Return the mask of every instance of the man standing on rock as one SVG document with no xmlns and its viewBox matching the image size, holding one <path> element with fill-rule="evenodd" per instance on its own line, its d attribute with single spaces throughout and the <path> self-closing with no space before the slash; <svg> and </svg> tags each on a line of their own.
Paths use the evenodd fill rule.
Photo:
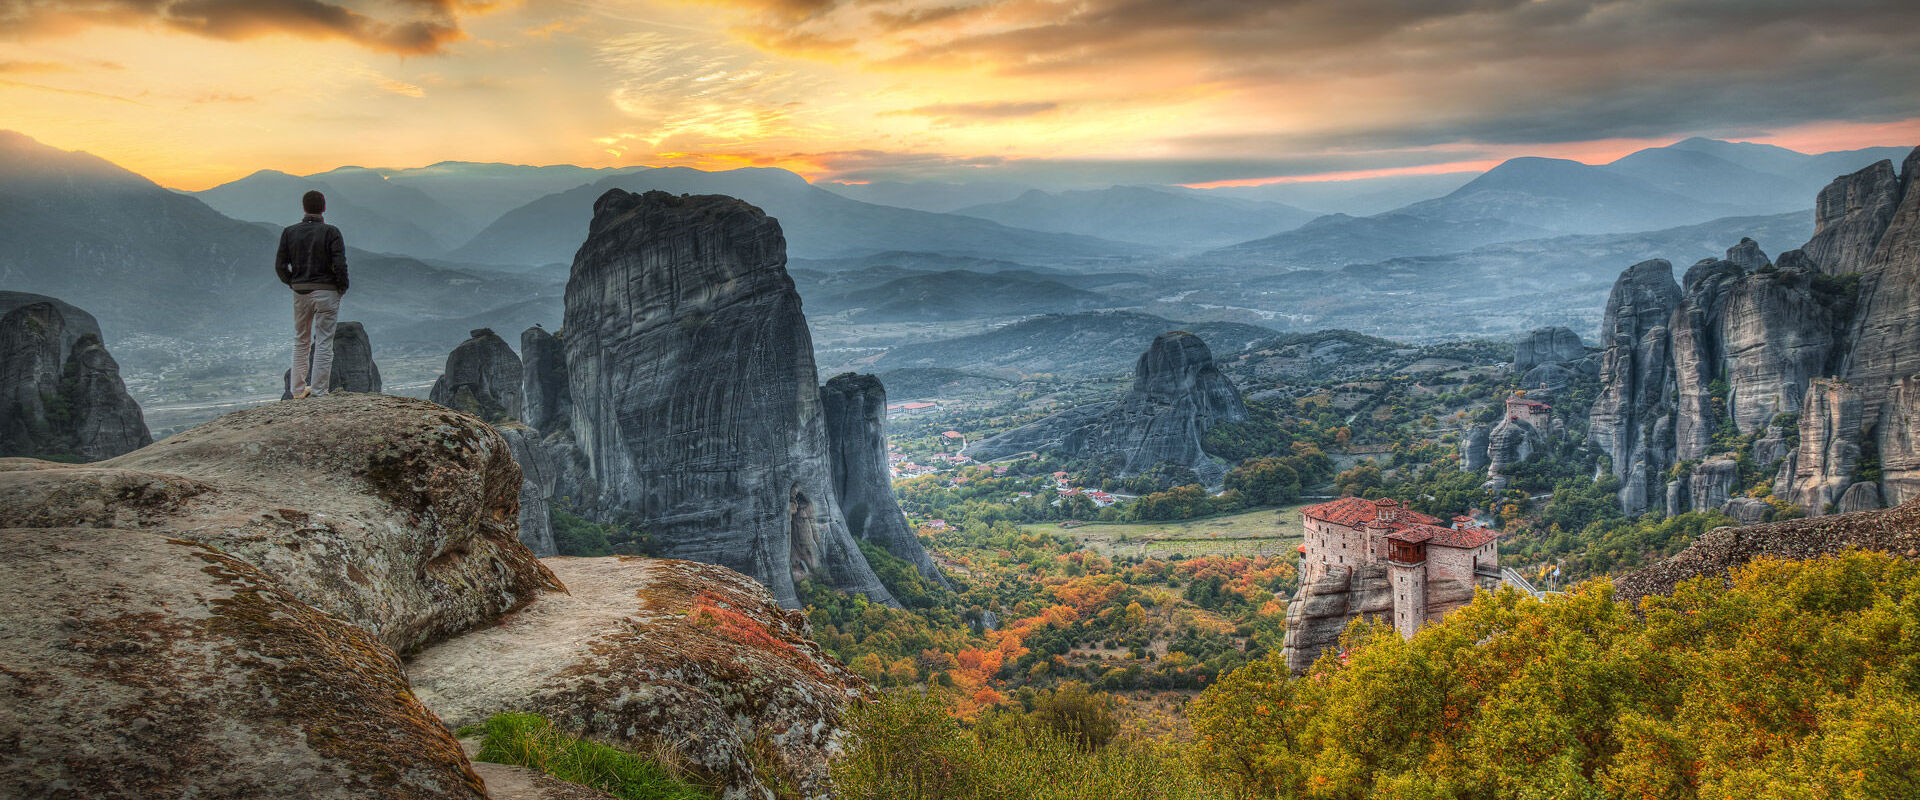
<svg viewBox="0 0 1920 800">
<path fill-rule="evenodd" d="M 333 340 L 341 299 L 348 289 L 348 268 L 342 235 L 337 228 L 324 222 L 325 198 L 320 191 L 308 191 L 301 199 L 305 215 L 301 222 L 283 229 L 275 262 L 275 270 L 280 280 L 294 291 L 294 348 L 289 390 L 295 399 L 326 394 L 330 385 L 333 356 Z"/>
</svg>

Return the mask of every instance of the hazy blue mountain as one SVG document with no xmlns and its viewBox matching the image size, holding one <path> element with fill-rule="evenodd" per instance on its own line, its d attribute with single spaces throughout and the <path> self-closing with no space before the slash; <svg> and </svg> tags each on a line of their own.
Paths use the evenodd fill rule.
<svg viewBox="0 0 1920 800">
<path fill-rule="evenodd" d="M 1238 242 L 1299 227 L 1318 215 L 1286 204 L 1242 199 L 1217 199 L 1138 186 L 1117 186 L 1106 189 L 1052 192 L 1031 190 L 1011 200 L 959 209 L 956 213 L 1035 230 L 1077 234 L 1180 250 L 1196 250 Z"/>
<path fill-rule="evenodd" d="M 1743 212 L 1740 206 L 1727 202 L 1707 202 L 1658 188 L 1642 180 L 1571 160 L 1526 157 L 1508 160 L 1446 196 L 1404 207 L 1399 213 L 1452 222 L 1494 219 L 1560 233 L 1605 233 L 1647 230 L 1722 217 Z"/>
<path fill-rule="evenodd" d="M 1772 145 L 1743 142 L 1732 142 L 1696 137 L 1673 144 L 1667 148 L 1705 153 L 1754 171 L 1779 175 L 1798 181 L 1808 195 L 1815 193 L 1838 175 L 1848 174 L 1882 159 L 1892 160 L 1897 166 L 1912 148 L 1908 146 L 1873 147 L 1853 150 L 1808 154 Z"/>
<path fill-rule="evenodd" d="M 824 181 L 815 185 L 848 198 L 864 202 L 939 213 L 951 212 L 965 207 L 1011 200 L 1034 187 L 1010 182 L 988 182 L 966 183 L 881 181 L 865 183 L 848 183 Z"/>
<path fill-rule="evenodd" d="M 634 171 L 639 167 L 587 168 L 570 165 L 531 166 L 496 163 L 446 161 L 423 167 L 375 170 L 389 181 L 418 190 L 471 221 L 473 226 L 453 244 L 462 244 L 486 225 L 502 215 L 535 199 L 597 181 L 611 175 Z"/>
<path fill-rule="evenodd" d="M 612 187 L 637 192 L 660 190 L 674 193 L 731 195 L 756 205 L 780 221 L 790 255 L 805 258 L 850 257 L 890 251 L 919 251 L 985 258 L 1059 260 L 1126 257 L 1142 251 L 1138 246 L 1086 237 L 1013 228 L 975 218 L 863 203 L 814 187 L 798 175 L 781 169 L 751 168 L 714 172 L 677 167 L 644 170 L 605 178 L 592 184 L 547 196 L 505 214 L 448 257 L 480 263 L 532 265 L 569 261 L 584 239 L 594 201 Z"/>
<path fill-rule="evenodd" d="M 1055 270 L 1007 260 L 909 251 L 890 251 L 853 257 L 817 259 L 789 257 L 789 270 L 806 269 L 825 272 L 858 271 L 881 267 L 889 267 L 909 270 L 934 271 L 961 269 L 977 272 L 995 272 L 1011 270 L 1067 273 L 1067 270 Z"/>
<path fill-rule="evenodd" d="M 1169 191 L 1178 191 L 1211 198 L 1232 198 L 1263 202 L 1278 202 L 1302 208 L 1355 216 L 1366 216 L 1401 208 L 1411 203 L 1442 196 L 1464 185 L 1479 175 L 1476 171 L 1392 176 L 1341 180 L 1285 182 L 1251 186 L 1235 186 L 1201 189 L 1181 187 L 1164 187 Z"/>
<path fill-rule="evenodd" d="M 1298 229 L 1210 251 L 1193 258 L 1195 263 L 1285 269 L 1328 269 L 1356 263 L 1369 263 L 1397 257 L 1463 251 L 1494 242 L 1539 238 L 1550 234 L 1543 228 L 1496 219 L 1452 220 L 1400 212 L 1392 212 L 1369 217 L 1355 217 L 1339 214 L 1319 218 Z"/>
<path fill-rule="evenodd" d="M 179 194 L 91 154 L 58 150 L 16 133 L 0 131 L 0 242 L 0 287 L 59 297 L 93 312 L 112 340 L 134 333 L 152 333 L 209 342 L 224 336 L 283 336 L 289 313 L 288 291 L 271 270 L 279 228 L 227 218 L 194 197 Z M 349 248 L 352 284 L 345 316 L 365 323 L 377 347 L 389 332 L 405 324 L 456 317 L 561 291 L 557 283 L 436 267 L 417 260 Z"/>
<path fill-rule="evenodd" d="M 1252 325 L 1218 322 L 1177 322 L 1149 314 L 1115 311 L 1037 317 L 979 334 L 938 341 L 901 345 L 862 365 L 863 369 L 880 373 L 891 370 L 930 367 L 1004 376 L 1052 375 L 1075 378 L 1121 374 L 1127 371 L 1158 334 L 1181 329 L 1198 335 L 1217 353 L 1236 351 L 1279 336 L 1279 331 Z"/>
<path fill-rule="evenodd" d="M 903 400 L 949 398 L 1011 388 L 1014 382 L 1000 378 L 941 368 L 908 368 L 878 373 L 890 402 Z"/>
<path fill-rule="evenodd" d="M 1784 175 L 1754 170 L 1700 150 L 1665 147 L 1642 150 L 1600 167 L 1610 173 L 1636 179 L 1660 190 L 1716 205 L 1728 205 L 1752 212 L 1779 212 L 1802 207 L 1811 194 L 1797 181 Z"/>
<path fill-rule="evenodd" d="M 424 257 L 440 255 L 472 235 L 478 225 L 415 188 L 388 182 L 375 172 L 355 167 L 346 167 L 306 177 L 267 170 L 193 194 L 215 210 L 230 218 L 285 226 L 299 221 L 302 215 L 301 198 L 308 190 L 319 190 L 328 196 L 327 220 L 351 233 L 349 244 L 370 251 Z"/>
</svg>

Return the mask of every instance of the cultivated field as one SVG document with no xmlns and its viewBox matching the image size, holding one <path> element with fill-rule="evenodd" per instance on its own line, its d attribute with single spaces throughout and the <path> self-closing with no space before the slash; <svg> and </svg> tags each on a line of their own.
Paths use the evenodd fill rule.
<svg viewBox="0 0 1920 800">
<path fill-rule="evenodd" d="M 1089 549 L 1106 556 L 1142 556 L 1163 559 L 1209 555 L 1250 556 L 1285 556 L 1302 541 L 1299 510 L 1309 504 L 1305 503 L 1288 507 L 1263 509 L 1238 514 L 1177 522 L 1089 523 L 1068 527 L 1055 523 L 1026 525 L 1026 529 L 1073 537 Z"/>
</svg>

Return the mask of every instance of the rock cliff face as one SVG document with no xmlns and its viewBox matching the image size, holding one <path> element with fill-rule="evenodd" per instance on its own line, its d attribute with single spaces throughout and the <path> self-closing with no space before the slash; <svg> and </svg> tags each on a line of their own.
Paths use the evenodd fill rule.
<svg viewBox="0 0 1920 800">
<path fill-rule="evenodd" d="M 1356 566 L 1334 566 L 1322 577 L 1303 586 L 1288 607 L 1282 656 L 1294 674 L 1305 674 L 1323 653 L 1335 648 L 1343 631 L 1356 618 L 1392 624 L 1394 596 L 1387 565 L 1382 562 Z M 1472 600 L 1477 586 L 1461 580 L 1431 581 L 1428 586 L 1428 609 L 1453 608 Z"/>
<path fill-rule="evenodd" d="M 1900 181 L 1890 162 L 1878 162 L 1855 173 L 1837 178 L 1817 195 L 1815 210 L 1815 234 L 1801 250 L 1817 269 L 1830 274 L 1862 273 L 1891 220 L 1900 199 Z"/>
<path fill-rule="evenodd" d="M 1574 331 L 1565 327 L 1542 327 L 1534 330 L 1522 337 L 1516 342 L 1513 371 L 1523 373 L 1541 365 L 1575 361 L 1586 356 L 1586 348 Z"/>
<path fill-rule="evenodd" d="M 1673 407 L 1667 396 L 1673 381 L 1671 322 L 1682 295 L 1673 279 L 1669 261 L 1655 259 L 1632 266 L 1616 281 L 1606 307 L 1601 332 L 1604 353 L 1601 366 L 1602 389 L 1590 415 L 1590 440 L 1611 459 L 1613 473 L 1623 481 L 1619 495 L 1622 508 L 1631 513 L 1643 512 L 1656 494 L 1661 477 L 1673 461 Z"/>
<path fill-rule="evenodd" d="M 443 373 L 433 385 L 429 397 L 435 403 L 469 413 L 491 422 L 520 418 L 522 411 L 522 363 L 507 343 L 489 328 L 470 331 L 471 338 L 457 346 L 449 355 Z"/>
<path fill-rule="evenodd" d="M 1910 391 L 1912 379 L 1920 372 L 1920 192 L 1914 185 L 1920 178 L 1920 147 L 1906 158 L 1897 186 L 1895 212 L 1860 270 L 1859 299 L 1844 376 L 1861 394 L 1864 435 L 1878 447 L 1884 472 L 1883 488 L 1889 503 L 1897 505 L 1920 494 L 1920 443 L 1911 435 L 1912 421 L 1920 411 L 1913 403 L 1920 398 Z"/>
<path fill-rule="evenodd" d="M 559 338 L 538 326 L 524 330 L 521 337 L 523 422 L 543 434 L 550 434 L 567 427 L 570 423 L 572 404 L 565 359 L 565 350 Z"/>
<path fill-rule="evenodd" d="M 362 323 L 348 321 L 337 324 L 334 340 L 334 360 L 331 370 L 329 390 L 368 393 L 380 393 L 383 387 L 377 365 L 374 360 L 370 340 Z M 283 372 L 283 400 L 291 399 L 291 369 Z"/>
<path fill-rule="evenodd" d="M 912 565 L 929 579 L 946 586 L 946 581 L 908 524 L 891 489 L 885 434 L 886 396 L 884 387 L 876 376 L 847 373 L 832 378 L 821 389 L 826 428 L 830 444 L 833 485 L 851 533 L 857 538 L 871 542 Z"/>
<path fill-rule="evenodd" d="M 755 207 L 734 198 L 609 191 L 598 200 L 587 239 L 576 255 L 566 293 L 565 350 L 573 408 L 571 426 L 605 511 L 630 511 L 650 530 L 664 555 L 729 566 L 763 581 L 783 604 L 798 606 L 795 583 L 806 578 L 891 603 L 891 598 L 858 551 L 834 492 L 826 431 L 809 330 L 785 263 L 785 243 L 779 225 Z"/>
<path fill-rule="evenodd" d="M 1752 242 L 1743 240 L 1722 260 L 1704 261 L 1689 270 L 1668 322 L 1671 379 L 1652 379 L 1650 368 L 1660 355 L 1644 345 L 1648 327 L 1618 323 L 1658 292 L 1621 291 L 1643 282 L 1643 264 L 1623 275 L 1607 311 L 1609 337 L 1605 385 L 1591 416 L 1592 440 L 1613 459 L 1614 470 L 1626 480 L 1620 500 L 1627 511 L 1642 510 L 1653 487 L 1647 480 L 1675 462 L 1712 457 L 1711 444 L 1720 433 L 1754 435 L 1754 460 L 1763 470 L 1780 461 L 1773 491 L 1817 515 L 1838 509 L 1865 458 L 1877 455 L 1884 477 L 1880 485 L 1854 496 L 1854 508 L 1873 502 L 1900 503 L 1920 493 L 1920 311 L 1920 193 L 1912 190 L 1920 168 L 1919 149 L 1896 172 L 1889 161 L 1837 179 L 1819 195 L 1815 235 L 1802 249 L 1785 253 L 1772 265 Z M 1773 429 L 1776 416 L 1799 413 L 1799 448 L 1788 450 L 1785 437 Z M 1685 508 L 1705 509 L 1691 482 L 1675 490 L 1693 494 Z M 1661 396 L 1675 399 L 1671 410 L 1660 406 Z M 1724 478 L 1716 473 L 1707 483 L 1718 486 Z"/>
<path fill-rule="evenodd" d="M 983 461 L 1010 456 L 1025 451 L 1051 451 L 1070 458 L 1111 458 L 1119 464 L 1118 475 L 1140 474 L 1166 461 L 1192 468 L 1206 486 L 1218 488 L 1224 480 L 1226 469 L 1207 455 L 1201 440 L 1214 425 L 1247 420 L 1247 409 L 1236 387 L 1215 367 L 1209 348 L 1200 338 L 1182 330 L 1159 335 L 1137 363 L 1131 390 L 1117 402 L 1073 409 L 969 446 L 966 454 Z"/>
<path fill-rule="evenodd" d="M 152 443 L 140 409 L 125 389 L 117 365 L 100 340 L 98 324 L 85 313 L 50 298 L 21 304 L 0 316 L 0 456 L 35 456 L 90 461 L 110 458 Z"/>
<path fill-rule="evenodd" d="M 539 432 L 523 425 L 510 424 L 499 427 L 499 431 L 509 444 L 515 462 L 520 467 L 522 479 L 519 493 L 518 534 L 520 542 L 541 558 L 558 555 L 551 518 L 551 513 L 562 471 L 559 454 L 553 448 L 545 446 Z"/>
</svg>

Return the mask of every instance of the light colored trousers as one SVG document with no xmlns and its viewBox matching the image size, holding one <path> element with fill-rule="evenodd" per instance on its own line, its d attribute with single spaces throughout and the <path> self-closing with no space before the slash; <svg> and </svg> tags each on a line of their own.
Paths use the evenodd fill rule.
<svg viewBox="0 0 1920 800">
<path fill-rule="evenodd" d="M 325 394 L 330 387 L 333 358 L 333 342 L 342 293 L 332 290 L 314 290 L 304 294 L 296 293 L 294 303 L 295 334 L 291 384 L 291 392 L 297 395 L 305 388 L 311 386 L 315 395 Z M 311 361 L 312 372 L 309 377 L 308 366 Z"/>
</svg>

